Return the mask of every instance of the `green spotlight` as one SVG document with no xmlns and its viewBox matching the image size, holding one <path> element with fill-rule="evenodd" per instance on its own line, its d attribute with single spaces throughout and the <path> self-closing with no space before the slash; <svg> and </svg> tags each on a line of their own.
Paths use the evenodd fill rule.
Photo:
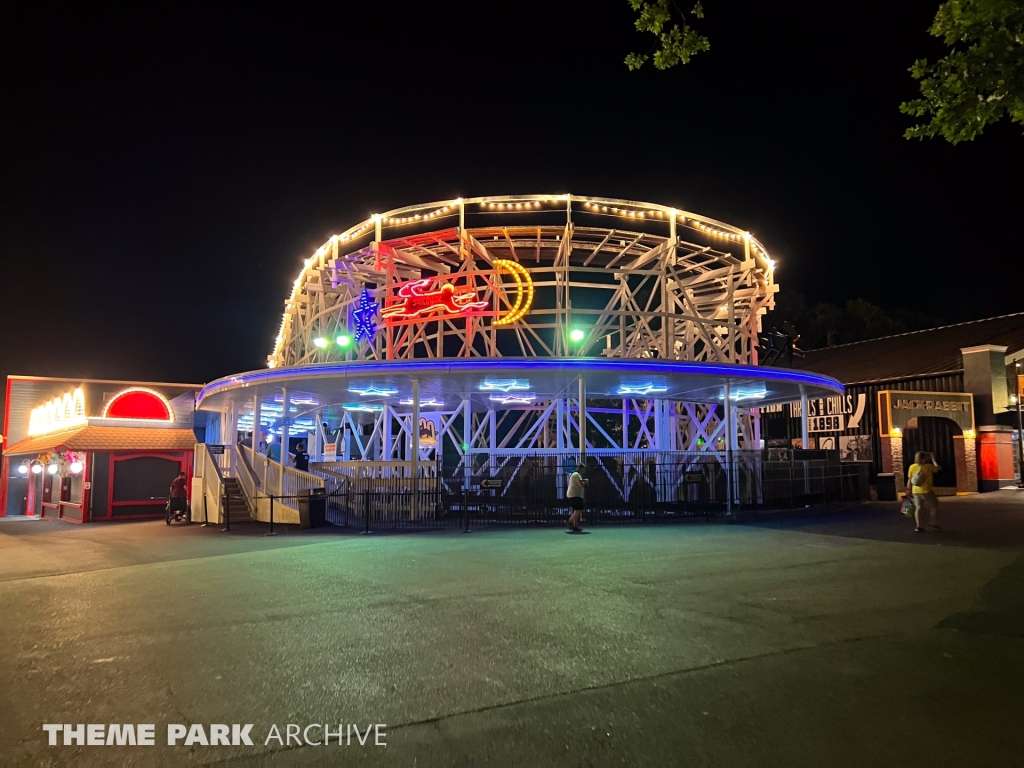
<svg viewBox="0 0 1024 768">
<path fill-rule="evenodd" d="M 315 346 L 322 349 L 327 347 L 330 342 L 326 338 L 319 337 L 312 340 Z"/>
<path fill-rule="evenodd" d="M 570 331 L 570 340 L 575 343 L 581 342 L 585 337 L 585 333 L 582 329 L 576 328 Z"/>
<path fill-rule="evenodd" d="M 339 347 L 346 348 L 350 346 L 352 342 L 352 337 L 347 334 L 341 334 L 337 336 L 336 342 Z"/>
</svg>

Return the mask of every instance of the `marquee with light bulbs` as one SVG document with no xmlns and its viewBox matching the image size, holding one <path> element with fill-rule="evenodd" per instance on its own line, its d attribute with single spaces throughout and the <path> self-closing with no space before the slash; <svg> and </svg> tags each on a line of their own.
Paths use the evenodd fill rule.
<svg viewBox="0 0 1024 768">
<path fill-rule="evenodd" d="M 144 387 L 128 387 L 118 392 L 106 402 L 100 416 L 86 417 L 85 394 L 81 387 L 77 388 L 36 407 L 30 412 L 28 436 L 37 436 L 86 426 L 91 422 L 116 422 L 170 424 L 176 420 L 170 403 L 160 392 Z"/>
</svg>

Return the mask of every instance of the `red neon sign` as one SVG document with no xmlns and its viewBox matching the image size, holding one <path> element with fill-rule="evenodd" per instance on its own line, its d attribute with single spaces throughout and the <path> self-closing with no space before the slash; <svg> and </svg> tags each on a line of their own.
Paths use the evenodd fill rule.
<svg viewBox="0 0 1024 768">
<path fill-rule="evenodd" d="M 169 403 L 161 394 L 147 388 L 133 387 L 124 390 L 113 397 L 107 404 L 103 412 L 103 418 L 116 419 L 135 419 L 169 421 L 175 420 Z"/>
<path fill-rule="evenodd" d="M 476 295 L 472 290 L 457 292 L 453 284 L 447 283 L 437 290 L 428 291 L 431 279 L 421 279 L 407 282 L 400 287 L 397 294 L 402 300 L 381 310 L 382 318 L 408 319 L 438 310 L 453 314 L 462 314 L 472 311 L 488 309 L 488 301 L 473 301 Z"/>
</svg>

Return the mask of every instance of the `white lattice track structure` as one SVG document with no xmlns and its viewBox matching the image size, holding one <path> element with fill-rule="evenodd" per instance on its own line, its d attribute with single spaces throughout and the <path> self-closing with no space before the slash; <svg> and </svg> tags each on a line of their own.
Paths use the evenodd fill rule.
<svg viewBox="0 0 1024 768">
<path fill-rule="evenodd" d="M 573 357 L 656 358 L 756 365 L 760 318 L 775 302 L 774 263 L 761 243 L 741 229 L 689 212 L 649 203 L 567 195 L 528 195 L 469 198 L 415 205 L 375 215 L 325 242 L 306 262 L 288 299 L 269 367 L 278 368 L 351 360 L 391 361 L 475 357 Z M 711 451 L 757 447 L 759 437 L 756 410 L 741 411 L 732 447 L 723 445 L 722 405 L 632 398 L 586 403 L 588 454 L 652 451 Z M 433 459 L 446 439 L 460 452 L 508 455 L 556 452 L 579 446 L 578 399 L 567 393 L 563 399 L 473 412 L 469 401 L 447 402 L 439 414 L 438 446 L 421 446 L 421 460 Z M 399 302 L 398 288 L 409 281 L 427 279 L 431 291 L 450 283 L 458 292 L 471 292 L 487 306 L 464 315 L 434 313 L 408 319 L 376 319 L 380 327 L 372 337 L 344 350 L 329 342 L 341 334 L 352 335 L 351 313 L 365 288 L 383 311 Z M 411 414 L 387 405 L 375 416 L 372 436 L 362 436 L 354 415 L 345 411 L 343 418 L 356 437 L 353 459 L 401 459 L 412 424 Z M 529 273 L 535 291 L 532 306 L 520 319 L 501 325 L 522 297 L 522 280 L 503 261 L 517 263 Z M 573 328 L 584 330 L 582 342 L 569 340 Z"/>
</svg>

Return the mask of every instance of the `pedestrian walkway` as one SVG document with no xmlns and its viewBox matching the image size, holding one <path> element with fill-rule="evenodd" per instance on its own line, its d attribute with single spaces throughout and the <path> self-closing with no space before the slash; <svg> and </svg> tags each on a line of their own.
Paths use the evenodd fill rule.
<svg viewBox="0 0 1024 768">
<path fill-rule="evenodd" d="M 0 524 L 0 648 L 0 691 L 8 718 L 0 732 L 0 764 L 150 765 L 315 766 L 339 760 L 323 747 L 148 748 L 143 756 L 126 748 L 49 748 L 40 724 L 98 722 L 203 723 L 253 723 L 258 734 L 274 723 L 387 722 L 387 749 L 345 754 L 344 760 L 366 765 L 622 766 L 795 765 L 1007 766 L 1018 763 L 1024 748 L 1018 713 L 1024 708 L 1024 544 L 1022 495 L 1003 492 L 947 501 L 948 531 L 916 536 L 892 505 L 768 523 L 602 528 L 583 538 L 543 529 L 362 536 L 306 531 L 277 537 L 148 523 L 129 525 Z"/>
</svg>

